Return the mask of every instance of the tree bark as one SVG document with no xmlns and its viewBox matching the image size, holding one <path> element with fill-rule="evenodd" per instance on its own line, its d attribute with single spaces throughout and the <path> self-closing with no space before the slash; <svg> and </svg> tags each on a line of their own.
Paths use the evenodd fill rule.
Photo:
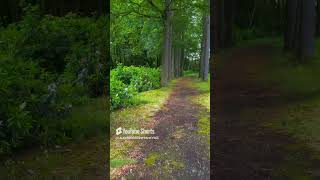
<svg viewBox="0 0 320 180">
<path fill-rule="evenodd" d="M 165 9 L 164 28 L 164 37 L 162 58 L 161 75 L 161 85 L 163 86 L 167 86 L 169 78 L 169 74 L 170 58 L 170 44 L 171 34 L 170 36 L 171 31 L 171 27 L 170 23 L 171 19 L 171 8 L 170 6 L 171 2 L 170 0 L 166 0 L 165 3 L 166 9 Z"/>
<path fill-rule="evenodd" d="M 213 45 L 213 49 L 217 50 L 225 48 L 230 47 L 233 45 L 233 29 L 234 17 L 235 5 L 236 1 L 234 0 L 217 0 L 215 1 L 211 1 L 212 6 L 211 11 L 213 17 L 212 22 L 213 20 L 212 27 L 213 41 L 214 41 Z"/>
<path fill-rule="evenodd" d="M 284 49 L 290 51 L 294 52 L 300 60 L 305 59 L 314 55 L 315 51 L 315 44 L 314 39 L 315 41 L 316 19 L 316 4 L 315 0 L 289 0 L 287 6 L 287 24 L 286 28 L 285 37 Z"/>
<path fill-rule="evenodd" d="M 298 1 L 299 0 L 291 0 L 287 1 L 287 22 L 285 34 L 284 46 L 284 50 L 288 51 L 294 49 L 294 42 L 295 38 L 297 35 L 297 25 L 298 21 L 297 17 Z"/>
<path fill-rule="evenodd" d="M 302 58 L 307 58 L 313 56 L 315 52 L 314 37 L 315 39 L 315 26 L 316 24 L 315 19 L 316 15 L 315 6 L 315 0 L 303 0 L 302 3 L 302 13 L 301 32 L 301 43 L 300 56 Z"/>
<path fill-rule="evenodd" d="M 205 16 L 204 21 L 203 31 L 202 48 L 200 64 L 200 73 L 199 75 L 202 80 L 208 80 L 209 67 L 210 49 L 210 16 L 208 15 L 209 16 Z"/>
</svg>

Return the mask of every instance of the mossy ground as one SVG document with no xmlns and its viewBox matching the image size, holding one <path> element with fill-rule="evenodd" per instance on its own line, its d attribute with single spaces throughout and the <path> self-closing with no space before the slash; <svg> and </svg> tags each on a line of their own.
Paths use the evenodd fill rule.
<svg viewBox="0 0 320 180">
<path fill-rule="evenodd" d="M 136 159 L 129 157 L 131 156 L 127 153 L 134 148 L 137 144 L 137 142 L 129 140 L 116 140 L 114 136 L 115 135 L 115 131 L 118 127 L 129 128 L 133 128 L 139 129 L 145 125 L 159 109 L 163 108 L 163 104 L 168 97 L 171 91 L 175 81 L 172 81 L 167 87 L 140 93 L 134 97 L 134 106 L 118 110 L 111 113 L 111 125 L 110 129 L 111 135 L 111 143 L 110 156 L 111 170 L 110 168 L 111 176 L 115 172 L 120 168 L 126 165 L 133 164 L 137 163 Z"/>
</svg>

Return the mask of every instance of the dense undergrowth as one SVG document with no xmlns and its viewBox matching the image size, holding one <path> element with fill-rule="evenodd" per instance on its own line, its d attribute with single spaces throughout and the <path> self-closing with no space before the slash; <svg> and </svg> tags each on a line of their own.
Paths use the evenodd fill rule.
<svg viewBox="0 0 320 180">
<path fill-rule="evenodd" d="M 75 14 L 69 14 L 64 17 L 55 17 L 48 15 L 42 15 L 38 7 L 27 6 L 24 10 L 24 15 L 21 21 L 11 24 L 6 27 L 0 27 L 0 142 L 0 154 L 7 153 L 27 145 L 35 144 L 50 145 L 58 143 L 63 143 L 81 134 L 85 128 L 76 121 L 73 121 L 70 113 L 77 106 L 90 104 L 92 97 L 98 97 L 102 95 L 105 87 L 106 62 L 107 30 L 105 17 L 81 17 Z M 68 127 L 67 124 L 74 124 Z"/>
<path fill-rule="evenodd" d="M 156 68 L 130 66 L 126 66 L 118 65 L 115 69 L 111 70 L 110 79 L 110 83 L 111 105 L 112 109 L 116 109 L 126 107 L 135 104 L 134 97 L 137 93 L 151 90 L 160 88 L 160 70 Z"/>
</svg>

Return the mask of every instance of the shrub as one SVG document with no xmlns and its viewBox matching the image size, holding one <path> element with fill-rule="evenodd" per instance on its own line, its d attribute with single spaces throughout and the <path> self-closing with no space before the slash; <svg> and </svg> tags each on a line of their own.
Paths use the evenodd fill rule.
<svg viewBox="0 0 320 180">
<path fill-rule="evenodd" d="M 141 92 L 150 90 L 155 89 L 160 87 L 160 71 L 159 69 L 144 67 L 126 66 L 122 66 L 121 64 L 111 71 L 110 90 L 111 88 L 111 105 L 113 109 L 124 107 L 128 106 L 132 104 L 132 99 L 133 95 L 137 92 Z"/>
<path fill-rule="evenodd" d="M 6 27 L 0 27 L 0 140 L 0 154 L 5 153 L 22 146 L 28 144 L 40 143 L 45 145 L 65 142 L 72 137 L 68 133 L 69 130 L 65 127 L 65 121 L 74 105 L 89 103 L 87 98 L 99 96 L 102 94 L 106 84 L 106 66 L 107 28 L 106 17 L 95 18 L 81 17 L 74 14 L 69 14 L 64 17 L 43 16 L 40 12 L 39 8 L 29 6 L 25 8 L 24 16 L 21 21 L 10 25 Z"/>
<path fill-rule="evenodd" d="M 132 104 L 132 99 L 135 94 L 136 94 L 136 90 L 134 87 L 130 86 L 128 86 L 121 81 L 113 77 L 111 77 L 110 82 L 110 89 L 111 101 L 112 109 L 115 109 L 124 107 L 128 106 Z"/>
<path fill-rule="evenodd" d="M 36 123 L 35 118 L 38 114 L 39 110 L 39 105 L 41 101 L 41 95 L 45 93 L 45 85 L 44 79 L 45 75 L 41 68 L 35 63 L 21 59 L 17 59 L 6 55 L 0 55 L 0 77 L 1 81 L 0 86 L 0 139 L 0 145 L 4 145 L 6 147 L 0 146 L 0 152 L 6 151 L 11 148 L 15 148 L 19 146 L 24 138 L 30 136 L 34 125 Z"/>
</svg>

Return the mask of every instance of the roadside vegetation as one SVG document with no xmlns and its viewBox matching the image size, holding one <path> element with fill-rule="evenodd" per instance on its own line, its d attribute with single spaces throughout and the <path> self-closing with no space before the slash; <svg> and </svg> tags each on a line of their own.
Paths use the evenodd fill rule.
<svg viewBox="0 0 320 180">
<path fill-rule="evenodd" d="M 108 123 L 105 117 L 97 117 L 98 120 L 75 118 L 80 116 L 74 107 L 101 104 L 105 86 L 105 56 L 104 51 L 107 42 L 106 35 L 106 17 L 82 17 L 71 13 L 63 17 L 56 17 L 48 15 L 42 15 L 38 6 L 25 6 L 24 15 L 21 21 L 0 28 L 0 76 L 1 80 L 0 87 L 0 154 L 5 154 L 24 147 L 33 145 L 50 146 L 57 144 L 63 144 L 86 135 L 93 131 L 106 129 Z M 92 125 L 86 128 L 89 123 L 85 121 L 90 121 Z"/>
</svg>

